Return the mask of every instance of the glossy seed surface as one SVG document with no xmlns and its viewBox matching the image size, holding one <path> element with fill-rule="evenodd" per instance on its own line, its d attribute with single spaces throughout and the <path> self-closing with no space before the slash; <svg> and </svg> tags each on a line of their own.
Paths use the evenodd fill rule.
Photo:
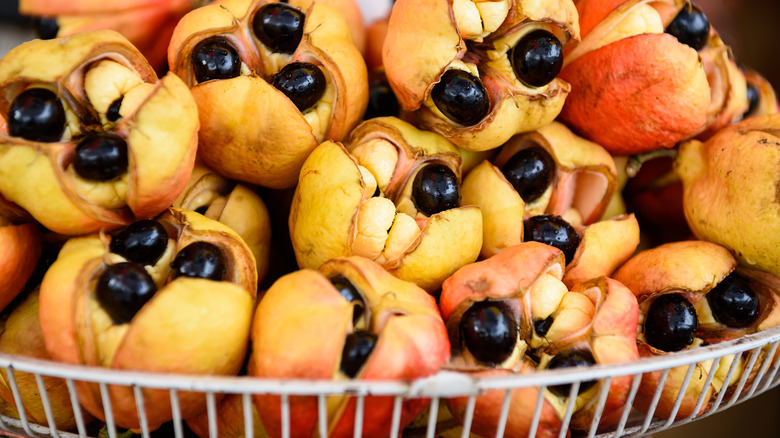
<svg viewBox="0 0 780 438">
<path fill-rule="evenodd" d="M 110 245 L 110 251 L 123 256 L 127 260 L 143 265 L 154 265 L 164 253 L 168 243 L 168 236 L 165 229 L 159 222 L 152 220 L 140 220 L 131 224 L 115 235 L 112 239 Z"/>
<path fill-rule="evenodd" d="M 377 339 L 376 335 L 367 331 L 357 331 L 347 335 L 342 353 L 342 357 L 340 367 L 340 371 L 352 379 L 356 376 L 367 360 L 376 345 Z"/>
<path fill-rule="evenodd" d="M 547 333 L 555 320 L 552 315 L 544 319 L 538 319 L 533 322 L 534 330 L 538 336 L 544 337 Z"/>
<path fill-rule="evenodd" d="M 542 87 L 553 81 L 560 72 L 563 64 L 563 52 L 561 43 L 555 35 L 545 30 L 537 29 L 526 34 L 511 51 L 511 62 L 517 78 L 526 85 L 532 87 Z"/>
<path fill-rule="evenodd" d="M 450 69 L 443 74 L 440 81 L 433 88 L 431 96 L 436 107 L 449 119 L 462 125 L 469 126 L 476 124 L 488 114 L 490 105 L 486 90 L 479 79 L 466 71 L 454 69 Z"/>
<path fill-rule="evenodd" d="M 748 82 L 747 85 L 747 98 L 749 106 L 747 111 L 745 112 L 745 116 L 751 115 L 758 107 L 760 99 L 760 94 L 758 89 L 756 85 L 752 83 Z"/>
<path fill-rule="evenodd" d="M 513 187 L 520 195 L 525 203 L 530 203 L 540 198 L 552 183 L 555 176 L 556 165 L 554 159 L 547 150 L 538 146 L 521 149 L 502 166 L 501 171 Z"/>
<path fill-rule="evenodd" d="M 336 275 L 329 278 L 330 281 L 344 299 L 351 303 L 355 303 L 353 310 L 353 324 L 357 322 L 364 313 L 365 305 L 362 296 L 352 282 L 342 275 Z"/>
<path fill-rule="evenodd" d="M 652 302 L 645 317 L 644 331 L 646 341 L 650 346 L 663 351 L 670 352 L 681 351 L 693 343 L 698 323 L 697 315 L 693 304 L 680 294 L 668 293 L 659 296 Z"/>
<path fill-rule="evenodd" d="M 594 365 L 595 361 L 591 353 L 586 351 L 567 351 L 555 355 L 550 361 L 548 365 L 548 369 L 556 369 L 574 367 L 588 367 Z M 550 385 L 548 389 L 555 394 L 561 397 L 568 397 L 571 390 L 571 384 Z M 581 382 L 578 390 L 578 394 L 583 393 L 595 385 L 596 380 Z"/>
<path fill-rule="evenodd" d="M 275 52 L 291 54 L 296 50 L 302 38 L 304 28 L 305 14 L 299 10 L 293 7 L 283 3 L 269 3 L 258 9 L 253 18 L 252 23 L 252 28 L 256 37 L 265 45 Z"/>
<path fill-rule="evenodd" d="M 186 277 L 201 278 L 218 281 L 224 280 L 226 276 L 226 262 L 225 257 L 220 249 L 215 245 L 211 243 L 202 241 L 189 244 L 180 251 L 178 253 L 171 264 L 171 277 L 176 278 L 181 276 Z"/>
<path fill-rule="evenodd" d="M 7 119 L 8 132 L 11 136 L 20 137 L 28 140 L 42 142 L 56 142 L 61 139 L 65 129 L 66 119 L 64 106 L 58 96 L 52 91 L 41 88 L 31 88 L 19 94 L 13 101 L 10 107 Z"/>
<path fill-rule="evenodd" d="M 239 56 L 235 48 L 229 43 L 227 39 L 219 37 L 212 37 L 200 42 L 195 48 L 192 53 L 193 72 L 198 83 L 204 82 L 217 79 L 229 79 L 240 75 L 241 63 Z"/>
<path fill-rule="evenodd" d="M 580 242 L 580 238 L 575 229 L 567 222 L 559 216 L 547 215 L 540 215 L 528 218 L 524 222 L 524 241 L 534 241 L 546 244 L 552 246 L 561 250 L 564 254 L 566 264 L 568 264 L 573 260 Z"/>
<path fill-rule="evenodd" d="M 109 315 L 116 325 L 130 322 L 135 315 L 153 296 L 156 291 L 156 287 L 151 277 L 139 264 L 124 262 L 106 267 L 98 278 L 97 284 L 96 297 L 100 305 Z"/>
<path fill-rule="evenodd" d="M 324 94 L 327 84 L 325 76 L 321 69 L 313 64 L 301 62 L 296 62 L 287 65 L 278 73 L 273 78 L 273 86 L 283 92 L 296 106 L 302 112 L 316 104 Z"/>
<path fill-rule="evenodd" d="M 760 310 L 760 302 L 755 292 L 743 278 L 735 273 L 731 273 L 705 295 L 714 317 L 717 321 L 731 328 L 745 328 L 755 323 L 759 316 Z"/>
<path fill-rule="evenodd" d="M 450 209 L 460 207 L 460 187 L 457 177 L 450 168 L 442 164 L 435 163 L 426 165 L 418 171 L 413 182 L 412 193 L 412 201 L 418 210 L 428 216 Z"/>
<path fill-rule="evenodd" d="M 59 32 L 60 27 L 55 17 L 42 16 L 44 17 L 35 17 L 33 20 L 33 26 L 35 33 L 40 39 L 47 40 L 56 38 Z"/>
<path fill-rule="evenodd" d="M 115 122 L 121 118 L 120 109 L 123 101 L 123 97 L 120 97 L 112 102 L 107 110 L 106 116 L 109 121 Z"/>
<path fill-rule="evenodd" d="M 367 108 L 363 118 L 365 120 L 378 117 L 392 116 L 399 117 L 399 103 L 392 89 L 386 80 L 375 80 L 369 83 L 369 98 Z"/>
<path fill-rule="evenodd" d="M 685 44 L 696 50 L 700 50 L 706 45 L 710 31 L 710 22 L 704 13 L 693 5 L 691 8 L 687 7 L 683 8 L 669 25 L 666 29 L 666 33 L 676 37 L 680 43 Z"/>
<path fill-rule="evenodd" d="M 125 140 L 115 135 L 109 134 L 90 134 L 78 143 L 72 163 L 76 172 L 84 179 L 96 181 L 107 181 L 125 174 L 128 169 L 128 149 Z"/>
<path fill-rule="evenodd" d="M 489 364 L 498 364 L 503 362 L 511 356 L 517 342 L 518 327 L 510 310 L 502 302 L 488 301 L 474 303 L 463 315 L 460 324 L 460 334 L 464 345 L 473 356 L 481 362 Z"/>
</svg>

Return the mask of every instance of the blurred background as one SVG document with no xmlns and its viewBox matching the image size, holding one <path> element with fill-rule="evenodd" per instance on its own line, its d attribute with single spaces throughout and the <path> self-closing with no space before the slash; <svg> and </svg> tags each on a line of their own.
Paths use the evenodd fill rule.
<svg viewBox="0 0 780 438">
<path fill-rule="evenodd" d="M 698 0 L 694 3 L 704 11 L 726 44 L 730 45 L 739 62 L 759 72 L 771 82 L 776 90 L 780 87 L 780 51 L 775 45 L 778 40 L 777 31 L 780 18 L 780 0 Z M 774 390 L 741 404 L 713 417 L 657 434 L 656 438 L 691 438 L 706 437 L 711 438 L 745 436 L 753 438 L 775 438 L 780 436 L 780 388 Z M 29 17 L 20 17 L 17 11 L 18 4 L 16 0 L 0 0 L 0 56 L 20 43 L 35 37 Z M 362 8 L 366 25 L 386 16 L 392 4 L 391 0 L 357 0 Z"/>
</svg>

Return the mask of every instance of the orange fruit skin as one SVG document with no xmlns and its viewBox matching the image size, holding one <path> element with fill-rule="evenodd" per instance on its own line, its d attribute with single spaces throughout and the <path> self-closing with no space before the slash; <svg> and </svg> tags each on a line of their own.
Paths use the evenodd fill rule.
<svg viewBox="0 0 780 438">
<path fill-rule="evenodd" d="M 620 40 L 588 53 L 572 62 L 561 72 L 560 77 L 571 84 L 572 90 L 560 115 L 561 119 L 585 137 L 602 145 L 614 155 L 631 155 L 663 148 L 671 148 L 677 143 L 697 133 L 705 125 L 710 98 L 710 90 L 700 58 L 695 50 L 678 42 L 673 36 L 666 34 L 643 34 Z"/>
</svg>

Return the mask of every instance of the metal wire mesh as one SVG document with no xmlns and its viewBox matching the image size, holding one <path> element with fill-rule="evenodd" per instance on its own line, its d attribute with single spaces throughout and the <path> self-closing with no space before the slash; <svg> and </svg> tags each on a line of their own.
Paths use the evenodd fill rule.
<svg viewBox="0 0 780 438">
<path fill-rule="evenodd" d="M 336 394 L 347 394 L 357 398 L 353 437 L 362 437 L 366 411 L 366 398 L 370 396 L 392 396 L 391 436 L 399 436 L 403 400 L 418 398 L 431 398 L 430 412 L 437 412 L 440 404 L 450 397 L 468 396 L 461 437 L 468 437 L 474 419 L 476 398 L 490 390 L 504 391 L 496 437 L 504 435 L 512 401 L 511 391 L 518 388 L 540 387 L 528 436 L 534 436 L 538 430 L 545 388 L 554 385 L 571 384 L 559 437 L 565 437 L 574 412 L 574 400 L 582 381 L 599 380 L 601 388 L 595 397 L 596 407 L 589 428 L 574 435 L 593 437 L 626 437 L 639 436 L 705 418 L 775 387 L 780 381 L 780 361 L 775 357 L 780 341 L 780 326 L 761 333 L 719 344 L 618 365 L 562 369 L 529 374 L 486 377 L 476 377 L 445 370 L 429 378 L 412 381 L 338 381 L 276 380 L 245 377 L 211 377 L 144 373 L 75 366 L 0 354 L 0 368 L 4 368 L 16 407 L 24 404 L 17 373 L 33 374 L 45 413 L 45 424 L 34 424 L 23 409 L 18 409 L 19 419 L 0 415 L 0 429 L 6 432 L 34 437 L 88 437 L 84 414 L 76 396 L 76 382 L 98 383 L 104 408 L 106 430 L 110 438 L 118 437 L 109 396 L 109 384 L 132 387 L 143 438 L 150 437 L 143 389 L 161 389 L 169 391 L 174 437 L 184 438 L 180 394 L 185 391 L 205 394 L 208 420 L 208 430 L 211 437 L 219 437 L 217 400 L 221 395 L 234 394 L 241 396 L 242 423 L 247 437 L 253 437 L 253 394 L 281 395 L 282 438 L 291 435 L 290 396 L 311 396 L 317 399 L 318 431 L 320 436 L 327 436 L 327 397 Z M 724 386 L 701 414 L 697 414 L 708 400 L 704 391 L 698 396 L 692 413 L 680 419 L 677 414 L 698 364 L 712 359 L 703 388 L 710 387 L 721 361 L 735 354 L 744 360 L 732 360 L 723 382 L 737 380 L 729 386 Z M 76 421 L 75 433 L 59 431 L 43 377 L 64 378 Z M 610 383 L 619 376 L 632 376 L 626 403 L 615 425 L 608 430 L 599 430 Z M 687 367 L 670 415 L 665 418 L 654 417 L 663 388 L 671 370 L 678 367 Z M 643 414 L 633 406 L 644 375 L 662 371 L 650 405 Z M 437 417 L 431 414 L 425 426 L 425 436 L 431 438 L 437 435 Z"/>
</svg>

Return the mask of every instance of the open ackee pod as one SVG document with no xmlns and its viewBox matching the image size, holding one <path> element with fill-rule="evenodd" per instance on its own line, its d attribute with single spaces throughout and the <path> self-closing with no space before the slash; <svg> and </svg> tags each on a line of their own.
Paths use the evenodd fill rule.
<svg viewBox="0 0 780 438">
<path fill-rule="evenodd" d="M 570 291 L 563 283 L 563 258 L 560 250 L 535 242 L 528 242 L 510 248 L 491 258 L 462 268 L 443 284 L 440 306 L 455 353 L 450 367 L 480 376 L 505 371 L 519 373 L 542 369 L 625 362 L 638 359 L 635 339 L 637 304 L 632 292 L 616 281 L 603 277 L 580 284 Z M 527 436 L 538 393 L 536 388 L 513 389 L 506 433 L 510 436 Z M 569 394 L 568 384 L 564 387 L 550 387 L 544 394 L 544 406 L 538 432 L 545 436 L 558 434 Z M 496 432 L 504 391 L 499 391 L 499 395 L 477 396 L 474 414 L 474 432 L 487 437 Z M 570 425 L 576 430 L 584 430 L 588 428 L 595 413 L 600 383 L 583 381 Z M 631 376 L 612 379 L 603 413 L 602 426 L 612 422 L 626 401 L 631 380 Z M 454 416 L 462 421 L 467 397 L 453 398 L 447 402 Z"/>
<path fill-rule="evenodd" d="M 262 0 L 226 0 L 194 10 L 178 23 L 169 47 L 168 59 L 171 70 L 183 79 L 190 88 L 198 105 L 201 127 L 199 138 L 199 155 L 207 165 L 228 178 L 274 188 L 286 188 L 294 186 L 303 162 L 312 150 L 324 140 L 341 141 L 361 119 L 367 103 L 367 74 L 364 60 L 353 42 L 347 23 L 338 11 L 320 2 L 295 0 L 285 3 Z M 297 24 L 295 35 L 276 34 L 284 19 Z"/>
<path fill-rule="evenodd" d="M 331 258 L 353 255 L 360 255 L 378 262 L 391 273 L 402 279 L 413 282 L 429 292 L 435 291 L 445 279 L 462 266 L 477 259 L 482 242 L 482 218 L 479 208 L 474 206 L 460 206 L 460 158 L 455 147 L 438 134 L 422 131 L 396 118 L 375 118 L 361 124 L 354 130 L 346 144 L 349 151 L 337 143 L 326 142 L 317 147 L 305 162 L 293 200 L 289 218 L 290 236 L 300 268 L 317 268 Z"/>
<path fill-rule="evenodd" d="M 700 132 L 707 125 L 711 99 L 707 73 L 697 51 L 664 32 L 679 10 L 688 4 L 686 0 L 578 0 L 577 4 L 583 40 L 566 53 L 561 78 L 571 83 L 572 90 L 561 113 L 561 119 L 581 135 L 602 145 L 614 155 L 631 155 L 672 146 Z M 619 75 L 615 72 L 631 72 Z"/>
<path fill-rule="evenodd" d="M 252 254 L 237 234 L 226 226 L 189 210 L 170 209 L 155 219 L 136 222 L 113 236 L 101 234 L 70 239 L 63 247 L 57 260 L 46 273 L 41 286 L 39 314 L 47 352 L 55 361 L 124 370 L 212 375 L 236 375 L 243 364 L 248 347 L 249 331 L 257 286 L 255 264 Z M 114 420 L 120 427 L 141 428 L 133 387 L 110 384 L 107 388 Z M 166 390 L 145 388 L 142 392 L 148 428 L 154 429 L 172 418 L 170 393 Z M 98 383 L 75 381 L 79 401 L 86 410 L 103 420 L 105 409 Z M 180 392 L 179 403 L 183 419 L 206 411 L 206 398 L 204 393 Z"/>
<path fill-rule="evenodd" d="M 185 189 L 172 206 L 195 211 L 226 225 L 235 231 L 250 249 L 255 259 L 258 283 L 262 282 L 268 270 L 271 239 L 270 217 L 266 205 L 261 197 L 245 185 L 235 183 L 216 173 L 197 160 L 191 178 Z"/>
<path fill-rule="evenodd" d="M 776 94 L 771 84 L 765 78 L 755 71 L 746 67 L 743 71 L 747 85 L 747 91 L 749 107 L 743 118 L 774 114 L 780 112 L 780 105 L 777 100 Z"/>
<path fill-rule="evenodd" d="M 408 117 L 421 126 L 445 136 L 458 146 L 471 150 L 484 150 L 498 147 L 515 134 L 534 130 L 551 122 L 560 112 L 570 88 L 568 84 L 557 77 L 563 58 L 562 46 L 579 37 L 577 12 L 571 0 L 557 0 L 545 2 L 506 0 L 484 2 L 441 0 L 426 1 L 398 0 L 391 13 L 382 56 L 388 79 Z"/>
<path fill-rule="evenodd" d="M 198 125 L 197 108 L 190 92 L 179 78 L 170 73 L 158 81 L 154 71 L 142 56 L 124 37 L 113 31 L 102 30 L 77 34 L 63 39 L 30 41 L 13 49 L 0 60 L 0 115 L 5 121 L 5 128 L 0 134 L 0 195 L 22 207 L 48 229 L 65 235 L 81 235 L 103 229 L 110 230 L 160 213 L 172 203 L 187 184 L 195 157 Z"/>
<path fill-rule="evenodd" d="M 53 1 L 49 0 L 19 0 L 19 10 L 21 14 L 39 17 L 42 22 L 38 24 L 38 37 L 45 39 L 68 36 L 80 32 L 102 29 L 114 30 L 126 37 L 145 57 L 155 69 L 160 69 L 165 64 L 168 43 L 176 23 L 190 10 L 208 2 L 207 0 L 129 0 L 120 2 L 92 0 Z"/>
<path fill-rule="evenodd" d="M 307 270 L 296 271 L 277 280 L 265 294 L 258 306 L 252 327 L 252 354 L 249 365 L 250 375 L 266 378 L 289 379 L 312 379 L 411 380 L 435 374 L 449 357 L 450 347 L 445 328 L 433 298 L 414 284 L 396 278 L 373 261 L 359 257 L 333 259 L 322 265 L 319 271 Z M 332 437 L 352 437 L 357 400 L 346 393 L 327 396 L 327 434 Z M 319 431 L 317 396 L 290 396 L 289 401 L 290 435 L 294 437 L 312 437 Z M 386 436 L 390 433 L 394 396 L 368 396 L 364 398 L 363 436 Z M 282 413 L 279 395 L 257 394 L 253 399 L 266 431 L 274 438 L 282 435 Z M 399 426 L 404 427 L 429 404 L 429 399 L 411 399 L 403 401 Z"/>
<path fill-rule="evenodd" d="M 780 133 L 780 115 L 774 114 L 745 119 L 739 123 L 725 128 L 704 143 L 697 140 L 691 140 L 680 145 L 679 154 L 674 164 L 675 171 L 682 181 L 683 189 L 683 206 L 688 223 L 693 233 L 700 239 L 716 243 L 729 249 L 742 264 L 780 276 L 780 211 L 777 207 L 780 178 Z"/>
<path fill-rule="evenodd" d="M 639 253 L 615 272 L 614 278 L 624 283 L 638 298 L 640 314 L 637 329 L 637 345 L 642 358 L 662 355 L 728 340 L 776 326 L 780 321 L 780 309 L 776 295 L 778 280 L 766 274 L 742 270 L 734 271 L 738 263 L 725 248 L 712 243 L 700 241 L 685 241 L 666 244 Z M 682 398 L 676 419 L 705 413 L 720 391 L 733 391 L 732 387 L 741 377 L 745 359 L 741 356 L 727 355 L 720 360 L 716 368 L 712 370 L 713 360 L 695 363 L 695 370 Z M 653 415 L 662 418 L 670 417 L 689 366 L 681 366 L 670 369 Z M 643 376 L 634 406 L 646 412 L 652 404 L 663 371 L 648 372 Z M 701 393 L 705 393 L 704 402 L 699 412 L 693 412 Z M 734 360 L 739 361 L 730 380 L 724 381 Z M 710 371 L 715 373 L 711 385 L 704 387 Z"/>
</svg>

